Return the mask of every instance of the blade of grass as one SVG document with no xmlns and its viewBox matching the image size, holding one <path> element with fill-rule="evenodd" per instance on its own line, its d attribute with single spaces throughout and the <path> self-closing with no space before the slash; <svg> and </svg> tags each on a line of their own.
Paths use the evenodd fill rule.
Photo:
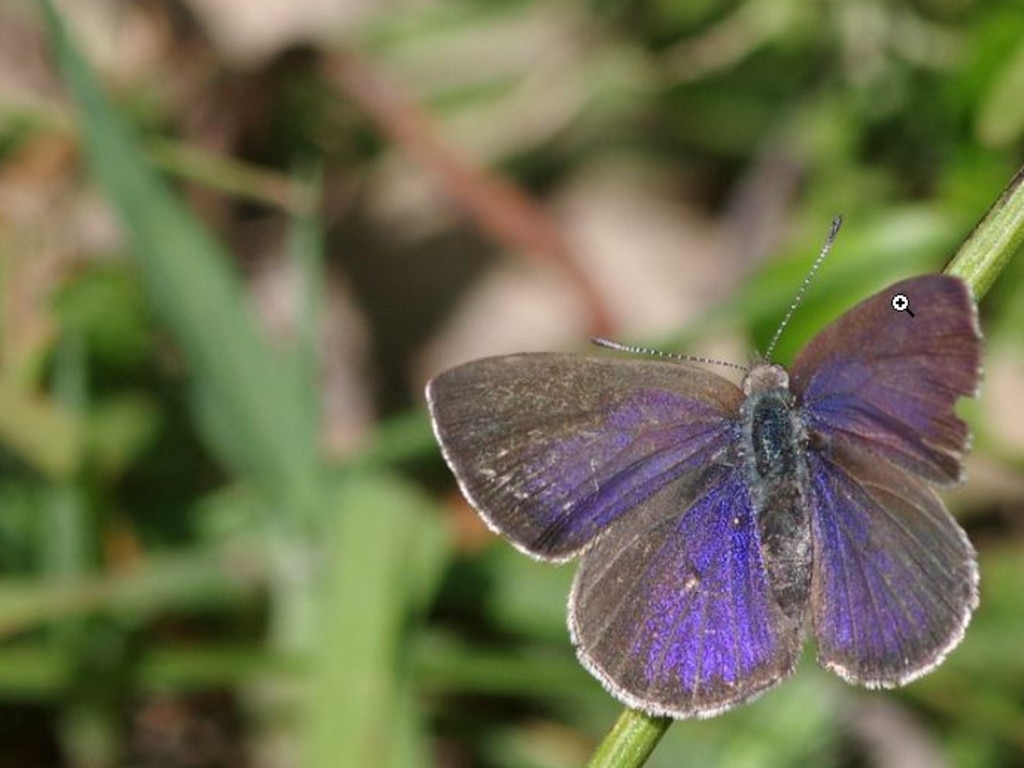
<svg viewBox="0 0 1024 768">
<path fill-rule="evenodd" d="M 48 576 L 55 582 L 70 584 L 78 583 L 95 566 L 94 531 L 88 519 L 88 508 L 75 482 L 68 479 L 53 485 L 50 502 L 46 507 L 46 534 L 43 538 L 43 564 Z M 57 346 L 54 361 L 54 390 L 57 401 L 79 420 L 86 416 L 88 391 L 83 343 L 76 335 L 65 335 Z"/>
<path fill-rule="evenodd" d="M 320 379 L 322 326 L 326 279 L 323 262 L 324 236 L 320 220 L 314 212 L 320 210 L 320 200 L 312 192 L 320 190 L 321 173 L 318 167 L 302 167 L 295 175 L 293 185 L 311 191 L 307 196 L 310 200 L 303 212 L 292 218 L 289 234 L 288 250 L 292 267 L 298 274 L 295 304 L 299 309 L 297 320 L 297 342 L 295 351 L 297 379 L 297 386 L 303 390 L 303 399 L 310 433 L 316 434 L 322 418 L 318 384 Z"/>
<path fill-rule="evenodd" d="M 206 434 L 225 462 L 287 510 L 307 505 L 319 490 L 317 441 L 303 412 L 302 393 L 280 359 L 261 336 L 227 254 L 145 163 L 143 152 L 123 119 L 110 108 L 89 70 L 73 46 L 49 0 L 41 3 L 61 72 L 80 109 L 82 145 L 99 184 L 121 216 L 156 306 L 189 359 Z"/>
<path fill-rule="evenodd" d="M 272 653 L 263 648 L 249 645 L 206 645 L 198 647 L 150 648 L 142 655 L 134 672 L 138 691 L 156 693 L 202 691 L 244 686 L 260 679 L 284 682 L 293 681 L 306 671 L 303 660 Z M 6 645 L 0 653 L 0 687 L 6 700 L 55 701 L 66 695 L 66 684 L 70 671 L 71 659 L 64 651 L 53 648 L 50 644 L 21 643 Z"/>
<path fill-rule="evenodd" d="M 329 569 L 323 584 L 320 627 L 309 706 L 309 764 L 313 766 L 368 765 L 390 766 L 426 764 L 423 746 L 417 739 L 419 728 L 413 703 L 404 633 L 410 614 L 419 611 L 436 588 L 447 545 L 432 504 L 399 478 L 383 473 L 348 473 L 338 487 L 337 506 L 342 510 L 329 537 Z"/>
<path fill-rule="evenodd" d="M 6 447 L 16 452 L 35 468 L 52 478 L 68 477 L 78 467 L 82 438 L 82 425 L 75 417 L 57 404 L 43 399 L 32 393 L 25 392 L 8 381 L 0 380 L 0 437 Z"/>
<path fill-rule="evenodd" d="M 47 624 L 85 615 L 100 609 L 115 612 L 139 621 L 173 608 L 193 609 L 205 605 L 237 605 L 255 585 L 265 580 L 270 558 L 257 552 L 218 555 L 201 551 L 175 555 L 151 556 L 140 566 L 122 574 L 60 583 L 49 583 L 33 579 L 22 581 L 8 578 L 0 582 L 0 638 L 22 633 Z"/>
<path fill-rule="evenodd" d="M 125 693 L 123 685 L 129 664 L 128 659 L 119 654 L 95 654 L 96 647 L 117 644 L 125 638 L 120 629 L 109 624 L 99 629 L 81 616 L 68 616 L 51 627 L 53 647 L 61 651 L 67 663 L 66 690 L 59 707 L 56 731 L 63 752 L 73 766 L 113 765 L 119 757 L 120 718 L 116 713 L 116 704 Z M 87 579 L 96 566 L 97 531 L 81 482 L 83 472 L 53 484 L 46 510 L 46 532 L 41 541 L 46 576 L 53 582 L 68 585 Z M 73 331 L 63 335 L 55 351 L 53 385 L 56 399 L 73 413 L 83 418 L 89 411 L 89 388 L 84 345 L 79 334 Z"/>
<path fill-rule="evenodd" d="M 295 183 L 281 173 L 235 158 L 186 144 L 179 140 L 160 137 L 148 137 L 144 148 L 146 159 L 156 168 L 175 178 L 180 178 L 214 191 L 253 201 L 268 207 L 280 209 L 294 215 L 303 215 L 314 209 L 315 197 L 308 188 Z M 76 130 L 70 115 L 61 107 L 20 98 L 0 92 L 0 113 L 8 125 L 19 124 L 28 133 L 42 132 L 73 136 Z"/>
<path fill-rule="evenodd" d="M 298 179 L 290 180 L 277 173 L 174 141 L 163 139 L 151 139 L 146 143 L 147 157 L 155 166 L 174 175 L 222 192 L 286 210 L 299 217 L 307 215 L 313 208 L 315 194 Z"/>
</svg>

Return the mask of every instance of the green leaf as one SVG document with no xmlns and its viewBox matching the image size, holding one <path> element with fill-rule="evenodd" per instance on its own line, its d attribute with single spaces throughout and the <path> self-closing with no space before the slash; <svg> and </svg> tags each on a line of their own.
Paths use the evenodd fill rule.
<svg viewBox="0 0 1024 768">
<path fill-rule="evenodd" d="M 445 536 L 432 503 L 412 487 L 391 474 L 350 474 L 341 481 L 335 501 L 339 511 L 327 543 L 327 570 L 323 584 L 319 628 L 309 702 L 310 766 L 372 765 L 388 766 L 428 764 L 406 669 L 411 661 L 405 649 L 405 629 L 410 616 L 422 609 L 437 587 L 446 551 Z"/>
</svg>

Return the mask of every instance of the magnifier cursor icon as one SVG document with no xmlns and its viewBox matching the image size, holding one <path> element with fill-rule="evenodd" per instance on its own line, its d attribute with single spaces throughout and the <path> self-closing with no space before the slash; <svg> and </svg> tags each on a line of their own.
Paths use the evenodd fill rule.
<svg viewBox="0 0 1024 768">
<path fill-rule="evenodd" d="M 891 305 L 894 310 L 898 312 L 905 312 L 912 317 L 915 317 L 915 313 L 909 308 L 909 300 L 905 294 L 895 294 L 892 298 Z"/>
</svg>

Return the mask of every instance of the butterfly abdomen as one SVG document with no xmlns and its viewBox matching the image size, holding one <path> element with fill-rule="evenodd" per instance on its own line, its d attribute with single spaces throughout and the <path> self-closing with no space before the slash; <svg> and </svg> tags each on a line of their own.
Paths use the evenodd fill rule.
<svg viewBox="0 0 1024 768">
<path fill-rule="evenodd" d="M 805 459 L 807 436 L 788 388 L 788 376 L 780 366 L 756 366 L 743 384 L 748 398 L 740 413 L 743 423 L 743 466 L 758 526 L 761 553 L 775 600 L 786 615 L 797 622 L 801 622 L 809 599 L 811 564 L 811 534 L 806 493 L 808 475 Z"/>
</svg>

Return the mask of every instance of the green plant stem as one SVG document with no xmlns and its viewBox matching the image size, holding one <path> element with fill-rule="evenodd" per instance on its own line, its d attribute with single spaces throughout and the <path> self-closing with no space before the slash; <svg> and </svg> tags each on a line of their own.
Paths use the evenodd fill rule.
<svg viewBox="0 0 1024 768">
<path fill-rule="evenodd" d="M 630 768 L 643 765 L 673 721 L 668 718 L 653 717 L 632 709 L 624 709 L 612 729 L 596 750 L 588 764 L 589 768 Z"/>
<path fill-rule="evenodd" d="M 961 245 L 956 254 L 944 271 L 962 278 L 971 286 L 977 301 L 981 299 L 992 286 L 1013 255 L 1018 251 L 1024 239 L 1024 166 L 1015 175 L 999 197 L 975 228 Z"/>
</svg>

